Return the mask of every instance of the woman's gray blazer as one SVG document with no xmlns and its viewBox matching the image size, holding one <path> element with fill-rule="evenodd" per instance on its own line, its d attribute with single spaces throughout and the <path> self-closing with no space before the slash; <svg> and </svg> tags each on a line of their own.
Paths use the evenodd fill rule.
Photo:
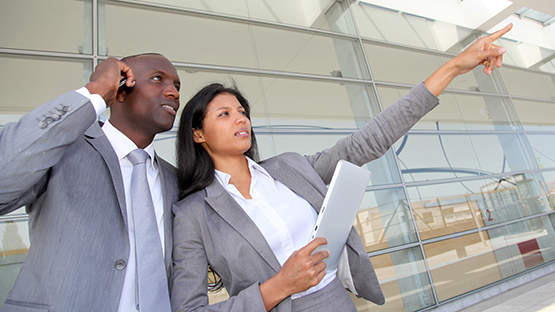
<svg viewBox="0 0 555 312">
<path fill-rule="evenodd" d="M 171 298 L 174 311 L 204 310 L 209 311 L 265 311 L 259 289 L 259 285 L 275 275 L 282 268 L 255 224 L 218 182 L 214 181 L 210 186 L 187 197 L 174 205 L 174 246 L 173 250 L 174 268 Z M 338 141 L 334 146 L 314 155 L 304 156 L 294 153 L 283 153 L 260 163 L 273 177 L 307 200 L 317 211 L 321 206 L 337 162 L 342 159 L 361 165 L 380 157 L 423 116 L 438 104 L 438 99 L 421 83 L 410 91 L 407 95 L 379 114 L 360 130 Z M 347 243 L 349 265 L 354 284 L 359 296 L 378 304 L 384 304 L 384 297 L 374 270 L 359 235 L 353 227 Z M 208 307 L 207 286 L 207 265 L 218 272 L 230 296 L 228 300 Z M 287 298 L 275 307 L 274 311 L 291 311 L 291 299 Z"/>
</svg>

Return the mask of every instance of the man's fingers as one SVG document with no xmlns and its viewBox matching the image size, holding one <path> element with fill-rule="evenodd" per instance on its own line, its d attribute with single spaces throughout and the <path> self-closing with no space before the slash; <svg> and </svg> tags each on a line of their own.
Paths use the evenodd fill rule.
<svg viewBox="0 0 555 312">
<path fill-rule="evenodd" d="M 126 63 L 119 61 L 119 64 L 122 77 L 126 79 L 126 84 L 128 87 L 132 87 L 135 83 L 135 78 L 133 72 L 129 66 Z"/>
</svg>

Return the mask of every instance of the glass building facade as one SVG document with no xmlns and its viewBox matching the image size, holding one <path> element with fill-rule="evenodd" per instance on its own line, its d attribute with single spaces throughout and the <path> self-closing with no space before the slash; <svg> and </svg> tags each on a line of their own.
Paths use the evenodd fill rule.
<svg viewBox="0 0 555 312">
<path fill-rule="evenodd" d="M 212 81 L 238 85 L 251 103 L 253 127 L 256 131 L 262 159 L 290 150 L 309 155 L 325 148 L 359 128 L 484 33 L 477 30 L 358 1 L 308 0 L 59 0 L 1 0 L 0 11 L 0 127 L 19 118 L 31 109 L 69 90 L 83 86 L 97 64 L 110 56 L 119 57 L 146 52 L 161 52 L 175 64 L 182 82 L 182 106 L 201 87 Z M 487 286 L 555 261 L 555 51 L 502 37 L 496 44 L 507 48 L 503 67 L 487 77 L 480 68 L 455 79 L 440 97 L 440 105 L 420 121 L 381 158 L 366 165 L 373 173 L 355 223 L 370 256 L 387 299 L 382 307 L 353 297 L 359 311 L 416 311 L 436 307 Z M 0 305 L 4 302 L 29 249 L 28 218 L 23 208 L 0 217 Z M 157 136 L 155 145 L 159 155 L 173 163 L 175 130 Z M 214 300 L 221 300 L 226 294 L 213 294 Z"/>
</svg>

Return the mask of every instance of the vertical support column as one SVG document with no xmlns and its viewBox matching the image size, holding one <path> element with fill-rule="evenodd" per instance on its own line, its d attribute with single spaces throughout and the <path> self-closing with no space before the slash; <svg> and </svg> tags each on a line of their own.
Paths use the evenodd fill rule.
<svg viewBox="0 0 555 312">
<path fill-rule="evenodd" d="M 412 217 L 409 210 L 402 206 L 405 200 L 402 194 L 393 189 L 388 191 L 380 191 L 375 193 L 376 199 L 379 209 L 379 214 L 385 230 L 380 238 L 385 238 L 389 246 L 400 245 L 415 241 L 414 228 L 410 227 Z M 405 308 L 410 310 L 412 306 L 416 309 L 433 304 L 429 298 L 425 296 L 424 292 L 414 291 L 425 288 L 422 282 L 417 263 L 421 260 L 414 254 L 413 250 L 404 250 L 390 254 L 395 274 L 398 278 L 397 283 Z M 331 74 L 338 77 L 357 77 L 369 79 L 369 70 L 366 64 L 361 41 L 355 42 L 351 41 L 334 39 L 334 44 L 340 68 Z M 373 110 L 371 103 L 377 103 L 377 96 L 367 87 L 352 85 L 345 85 L 346 90 L 357 128 L 361 128 L 374 116 L 379 112 L 377 104 Z M 381 158 L 370 163 L 367 168 L 372 172 L 371 178 L 372 184 L 385 184 L 400 180 L 398 173 L 399 171 L 391 149 Z M 336 1 L 325 14 L 332 30 L 343 31 L 355 27 L 346 3 L 342 1 Z"/>
</svg>

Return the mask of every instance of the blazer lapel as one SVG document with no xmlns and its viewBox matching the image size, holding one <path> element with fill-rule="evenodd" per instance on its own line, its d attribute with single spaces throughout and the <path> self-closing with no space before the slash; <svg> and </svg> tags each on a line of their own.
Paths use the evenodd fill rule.
<svg viewBox="0 0 555 312">
<path fill-rule="evenodd" d="M 158 164 L 160 179 L 162 186 L 162 191 L 164 203 L 164 239 L 165 243 L 164 250 L 166 268 L 171 268 L 172 260 L 172 249 L 173 245 L 172 236 L 172 229 L 173 225 L 172 220 L 172 215 L 171 211 L 172 205 L 175 199 L 175 194 L 177 193 L 176 186 L 174 182 L 174 178 L 168 175 L 173 174 L 172 170 L 168 170 L 166 167 L 166 162 L 156 155 L 156 159 Z"/>
<path fill-rule="evenodd" d="M 211 185 L 206 188 L 207 196 L 205 200 L 210 207 L 237 232 L 252 246 L 276 273 L 282 268 L 264 237 L 256 225 L 252 220 L 234 199 L 225 190 L 216 179 Z"/>
<path fill-rule="evenodd" d="M 325 193 L 320 192 L 319 190 L 288 163 L 277 158 L 272 158 L 265 162 L 261 163 L 261 166 L 265 168 L 271 176 L 285 185 L 298 195 L 309 202 L 317 212 L 319 212 L 323 203 Z"/>
<path fill-rule="evenodd" d="M 109 171 L 113 184 L 124 222 L 127 228 L 128 225 L 125 200 L 125 194 L 120 166 L 117 156 L 101 128 L 97 123 L 94 123 L 85 133 L 85 138 L 101 156 L 104 160 Z"/>
</svg>

